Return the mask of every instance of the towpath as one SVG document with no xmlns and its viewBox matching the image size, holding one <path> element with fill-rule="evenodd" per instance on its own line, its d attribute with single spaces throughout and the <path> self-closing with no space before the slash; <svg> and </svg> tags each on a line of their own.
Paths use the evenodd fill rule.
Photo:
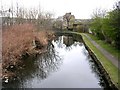
<svg viewBox="0 0 120 90">
<path fill-rule="evenodd" d="M 90 41 L 101 53 L 102 51 L 102 53 L 107 59 L 108 57 L 108 61 L 109 60 L 118 68 L 119 68 L 120 71 L 120 65 L 119 67 L 120 63 L 120 59 L 119 61 L 118 58 L 115 57 L 110 53 L 104 49 L 98 44 L 90 37 L 86 34 L 84 34 Z"/>
</svg>

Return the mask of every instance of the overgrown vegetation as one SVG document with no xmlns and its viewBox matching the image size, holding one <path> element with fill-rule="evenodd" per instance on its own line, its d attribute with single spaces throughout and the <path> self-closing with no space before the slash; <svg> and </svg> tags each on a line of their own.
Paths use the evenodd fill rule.
<svg viewBox="0 0 120 90">
<path fill-rule="evenodd" d="M 47 50 L 47 46 L 54 36 L 53 32 L 51 31 L 53 28 L 53 23 L 54 19 L 52 18 L 53 14 L 49 12 L 47 12 L 41 11 L 41 9 L 39 5 L 37 8 L 32 8 L 28 9 L 23 7 L 22 5 L 21 7 L 17 1 L 16 5 L 13 5 L 10 7 L 5 8 L 3 5 L 0 15 L 2 16 L 2 47 L 2 69 L 3 67 L 2 74 L 2 79 L 5 79 L 5 82 L 8 82 L 8 79 L 12 79 L 11 78 L 16 76 L 16 74 L 17 70 L 23 67 L 24 65 L 25 58 L 33 55 L 40 54 L 45 51 Z"/>
<path fill-rule="evenodd" d="M 93 34 L 99 38 L 99 39 L 104 40 L 108 43 L 112 44 L 114 46 L 118 49 L 120 49 L 120 3 L 118 2 L 113 10 L 110 11 L 106 13 L 106 11 L 98 10 L 94 13 L 92 20 L 93 18 L 93 20 L 91 24 L 91 27 L 90 28 Z"/>
<path fill-rule="evenodd" d="M 21 68 L 24 64 L 24 60 L 26 56 L 27 57 L 31 56 L 35 54 L 39 54 L 45 51 L 46 49 L 47 51 L 47 46 L 50 40 L 54 37 L 53 32 L 49 31 L 44 31 L 46 30 L 40 31 L 38 33 L 37 29 L 34 24 L 30 24 L 26 23 L 25 24 L 17 25 L 13 25 L 8 27 L 3 30 L 2 45 L 3 46 L 2 49 L 2 60 L 3 58 L 2 65 L 3 68 L 2 73 L 3 71 L 2 75 L 3 77 L 1 78 L 5 79 L 6 77 L 10 79 L 11 78 L 16 75 L 15 74 L 16 70 L 20 69 L 20 66 Z"/>
</svg>

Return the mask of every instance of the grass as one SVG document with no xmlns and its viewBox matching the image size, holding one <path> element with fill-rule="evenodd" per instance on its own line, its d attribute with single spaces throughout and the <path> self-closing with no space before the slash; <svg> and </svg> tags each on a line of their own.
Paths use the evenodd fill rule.
<svg viewBox="0 0 120 90">
<path fill-rule="evenodd" d="M 89 35 L 95 42 L 96 40 L 96 44 L 97 43 L 103 48 L 114 56 L 114 57 L 119 58 L 118 60 L 120 60 L 120 54 L 120 50 L 119 50 L 114 47 L 110 45 L 112 44 L 109 44 L 104 41 L 100 40 L 96 37 L 90 34 L 86 34 Z"/>
<path fill-rule="evenodd" d="M 90 42 L 86 36 L 83 35 L 85 34 L 81 34 L 83 38 L 83 39 L 88 47 L 94 52 L 98 59 L 98 61 L 99 59 L 101 63 L 105 69 L 108 73 L 110 77 L 114 84 L 118 87 L 118 81 L 120 81 L 120 78 L 118 78 L 120 73 L 120 72 L 117 67 L 114 66 L 102 53 Z"/>
</svg>

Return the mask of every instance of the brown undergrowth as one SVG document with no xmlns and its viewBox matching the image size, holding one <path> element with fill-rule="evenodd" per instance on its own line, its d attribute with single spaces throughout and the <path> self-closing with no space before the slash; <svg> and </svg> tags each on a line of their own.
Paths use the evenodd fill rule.
<svg viewBox="0 0 120 90">
<path fill-rule="evenodd" d="M 38 32 L 36 28 L 33 24 L 23 24 L 19 25 L 14 25 L 10 27 L 6 28 L 3 30 L 2 39 L 2 78 L 4 79 L 9 78 L 9 79 L 13 77 L 14 75 L 15 77 L 15 71 L 19 69 L 21 66 L 22 68 L 23 62 L 25 60 L 23 60 L 25 56 L 29 56 L 33 54 L 40 53 L 45 50 L 47 46 L 49 41 L 52 40 L 52 39 L 54 36 L 53 32 L 44 31 L 44 30 Z"/>
</svg>

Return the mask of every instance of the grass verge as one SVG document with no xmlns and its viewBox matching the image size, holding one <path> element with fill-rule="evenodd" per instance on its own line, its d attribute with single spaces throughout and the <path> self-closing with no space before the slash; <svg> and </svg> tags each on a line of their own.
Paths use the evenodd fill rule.
<svg viewBox="0 0 120 90">
<path fill-rule="evenodd" d="M 120 78 L 118 78 L 120 73 L 120 72 L 117 67 L 114 66 L 102 53 L 92 44 L 86 36 L 83 35 L 85 34 L 81 34 L 83 38 L 83 39 L 88 47 L 94 52 L 96 56 L 100 61 L 103 66 L 108 73 L 110 77 L 114 84 L 118 87 L 118 81 L 120 81 Z"/>
<path fill-rule="evenodd" d="M 89 35 L 95 42 L 96 40 L 96 44 L 97 42 L 100 46 L 113 55 L 113 56 L 118 58 L 119 61 L 120 59 L 120 50 L 119 50 L 114 47 L 110 45 L 112 44 L 109 44 L 104 41 L 100 40 L 96 37 L 90 34 L 86 34 Z"/>
</svg>

